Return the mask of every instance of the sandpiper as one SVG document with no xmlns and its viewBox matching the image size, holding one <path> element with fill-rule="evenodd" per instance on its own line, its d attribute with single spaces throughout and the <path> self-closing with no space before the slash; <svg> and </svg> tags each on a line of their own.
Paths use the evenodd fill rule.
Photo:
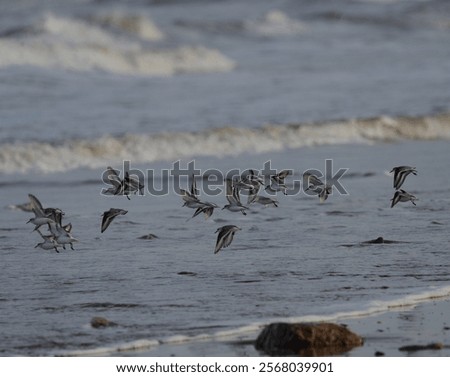
<svg viewBox="0 0 450 377">
<path fill-rule="evenodd" d="M 125 176 L 123 182 L 124 190 L 123 190 L 125 195 L 127 195 L 127 198 L 130 199 L 129 196 L 131 194 L 136 194 L 138 191 L 140 196 L 144 194 L 143 190 L 145 186 L 141 183 L 139 179 L 129 175 L 129 171 L 125 172 Z"/>
<path fill-rule="evenodd" d="M 73 245 L 73 243 L 78 242 L 78 239 L 74 238 L 71 233 L 72 225 L 71 223 L 70 223 L 66 225 L 62 226 L 61 223 L 52 223 L 50 224 L 49 225 L 49 229 L 55 240 L 57 244 L 61 246 L 65 249 L 65 244 L 69 244 L 72 250 L 74 250 Z"/>
<path fill-rule="evenodd" d="M 418 200 L 415 196 L 409 193 L 402 189 L 395 191 L 394 197 L 391 200 L 391 208 L 395 206 L 398 202 L 405 202 L 410 201 L 415 205 L 416 205 L 415 200 Z"/>
<path fill-rule="evenodd" d="M 289 170 L 283 170 L 277 174 L 270 176 L 270 184 L 265 187 L 266 191 L 268 191 L 274 193 L 278 191 L 282 192 L 286 195 L 287 188 L 284 181 L 285 179 L 292 172 Z"/>
<path fill-rule="evenodd" d="M 203 212 L 206 220 L 213 214 L 214 209 L 219 207 L 213 203 L 200 201 L 198 197 L 199 191 L 196 186 L 196 180 L 193 174 L 190 181 L 190 190 L 181 189 L 180 192 L 182 194 L 182 198 L 184 202 L 183 205 L 196 210 L 192 218 Z"/>
<path fill-rule="evenodd" d="M 228 247 L 231 243 L 233 239 L 233 237 L 236 231 L 240 230 L 242 229 L 234 225 L 225 225 L 225 226 L 218 228 L 215 233 L 219 233 L 218 235 L 214 253 L 218 253 L 222 248 L 224 248 Z"/>
<path fill-rule="evenodd" d="M 415 167 L 405 166 L 397 166 L 399 167 L 394 167 L 390 172 L 390 173 L 394 172 L 394 177 L 393 186 L 397 191 L 402 186 L 407 176 L 411 173 L 414 175 L 418 175 Z"/>
<path fill-rule="evenodd" d="M 253 196 L 259 193 L 260 187 L 264 185 L 264 180 L 257 174 L 260 174 L 256 172 L 252 169 L 248 169 L 241 174 L 241 177 L 237 184 L 241 191 L 242 189 L 239 185 L 244 186 L 244 188 L 249 196 Z"/>
<path fill-rule="evenodd" d="M 139 192 L 140 195 L 143 195 L 144 184 L 137 178 L 131 176 L 127 170 L 124 174 L 124 179 L 121 179 L 119 175 L 119 171 L 112 168 L 113 167 L 108 166 L 106 172 L 107 172 L 106 181 L 112 186 L 105 190 L 103 194 L 118 195 L 125 195 L 129 201 L 130 199 L 130 195 Z"/>
<path fill-rule="evenodd" d="M 108 211 L 105 211 L 102 216 L 103 216 L 101 227 L 101 233 L 103 233 L 108 227 L 116 216 L 120 215 L 124 215 L 129 211 L 121 209 L 113 208 L 112 208 Z"/>
<path fill-rule="evenodd" d="M 34 218 L 30 219 L 27 223 L 31 223 L 35 225 L 35 226 L 34 230 L 38 230 L 42 225 L 53 223 L 55 222 L 52 218 L 48 217 L 48 214 L 52 213 L 48 211 L 50 209 L 44 209 L 42 205 L 38 199 L 33 195 L 29 193 L 30 204 L 31 202 L 31 208 L 35 216 Z M 47 213 L 45 212 L 47 210 Z"/>
<path fill-rule="evenodd" d="M 44 242 L 38 243 L 35 247 L 35 248 L 39 247 L 43 249 L 44 250 L 50 250 L 54 249 L 58 254 L 59 252 L 60 251 L 56 248 L 59 246 L 60 246 L 55 239 L 55 238 L 52 234 L 50 235 L 44 235 L 38 230 L 37 229 L 38 232 L 44 240 Z"/>
<path fill-rule="evenodd" d="M 196 183 L 194 175 L 192 175 L 191 183 L 191 187 L 190 190 L 179 189 L 182 196 L 183 202 L 184 200 L 183 207 L 186 206 L 189 208 L 197 209 L 203 207 L 204 203 L 203 203 L 199 200 L 197 196 L 198 194 L 198 190 L 196 187 Z"/>
<path fill-rule="evenodd" d="M 205 219 L 207 219 L 212 215 L 215 208 L 218 208 L 217 204 L 206 202 L 205 203 L 199 202 L 203 204 L 202 206 L 197 208 L 192 218 L 197 216 L 198 215 L 203 212 L 205 217 Z"/>
<path fill-rule="evenodd" d="M 107 174 L 106 178 L 107 182 L 112 186 L 103 192 L 106 194 L 117 195 L 123 195 L 123 184 L 122 180 L 119 176 L 119 171 L 112 168 L 112 167 L 108 166 L 106 172 L 107 170 Z"/>
<path fill-rule="evenodd" d="M 226 179 L 226 197 L 229 203 L 229 204 L 225 205 L 222 209 L 227 209 L 232 212 L 241 212 L 243 215 L 247 215 L 246 214 L 245 210 L 250 209 L 242 204 L 240 200 L 239 194 L 239 190 L 237 187 L 233 187 L 233 183 L 230 179 Z"/>
<path fill-rule="evenodd" d="M 307 172 L 302 176 L 307 179 L 307 182 L 308 186 L 305 190 L 305 192 L 308 191 L 313 192 L 318 195 L 320 202 L 322 203 L 327 199 L 329 194 L 331 194 L 332 190 L 332 188 L 328 185 L 323 182 L 316 176 L 308 172 Z"/>
<path fill-rule="evenodd" d="M 265 206 L 266 207 L 273 205 L 274 207 L 278 207 L 278 201 L 268 197 L 257 195 L 249 195 L 248 200 L 248 204 L 257 203 Z"/>
</svg>

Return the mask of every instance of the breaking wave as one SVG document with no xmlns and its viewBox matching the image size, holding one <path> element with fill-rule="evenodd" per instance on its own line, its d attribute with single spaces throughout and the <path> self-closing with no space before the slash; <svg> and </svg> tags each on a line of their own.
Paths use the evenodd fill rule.
<svg viewBox="0 0 450 377">
<path fill-rule="evenodd" d="M 24 27 L 16 32 L 3 32 L 0 41 L 0 68 L 18 65 L 28 65 L 44 68 L 53 68 L 77 71 L 87 71 L 98 70 L 117 74 L 134 75 L 167 76 L 182 73 L 200 73 L 228 71 L 234 69 L 235 63 L 218 51 L 201 46 L 179 46 L 167 48 L 149 45 L 149 42 L 162 40 L 164 35 L 151 20 L 143 16 L 114 13 L 93 17 L 86 20 L 82 19 L 59 16 L 50 13 L 45 15 L 40 21 L 30 27 Z"/>
<path fill-rule="evenodd" d="M 162 160 L 172 161 L 183 158 L 201 156 L 212 156 L 219 157 L 244 153 L 260 153 L 281 150 L 285 148 L 298 148 L 308 146 L 338 144 L 384 142 L 406 140 L 432 140 L 441 139 L 450 140 L 450 114 L 420 117 L 382 117 L 366 119 L 334 121 L 330 122 L 281 125 L 267 125 L 256 128 L 225 127 L 194 132 L 169 132 L 153 134 L 128 134 L 121 136 L 104 136 L 93 140 L 83 139 L 72 139 L 56 143 L 44 142 L 27 142 L 1 145 L 0 154 L 0 173 L 24 172 L 34 169 L 44 172 L 52 172 L 65 171 L 82 167 L 94 168 L 103 167 L 125 160 L 129 160 L 135 163 L 144 163 Z"/>
</svg>

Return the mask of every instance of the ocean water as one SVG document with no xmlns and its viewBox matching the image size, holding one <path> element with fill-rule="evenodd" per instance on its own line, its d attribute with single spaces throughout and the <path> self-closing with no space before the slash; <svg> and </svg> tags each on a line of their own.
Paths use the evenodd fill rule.
<svg viewBox="0 0 450 377">
<path fill-rule="evenodd" d="M 210 339 L 239 339 L 256 334 L 262 325 L 275 320 L 326 320 L 385 311 L 398 306 L 450 295 L 448 256 L 450 213 L 448 166 L 450 131 L 450 85 L 449 4 L 445 1 L 134 1 L 34 1 L 0 2 L 0 245 L 2 272 L 0 276 L 0 355 L 127 355 L 137 351 L 175 344 Z M 346 194 L 334 191 L 325 203 L 298 190 L 287 195 L 277 194 L 278 209 L 253 205 L 246 216 L 217 209 L 209 220 L 192 216 L 165 175 L 178 162 L 185 168 L 191 160 L 202 173 L 212 169 L 225 173 L 234 169 L 262 169 L 268 160 L 274 169 L 293 169 L 287 185 L 300 189 L 302 173 L 310 168 L 325 172 L 327 159 L 333 162 L 332 172 L 347 169 L 340 182 Z M 61 207 L 79 243 L 59 253 L 34 248 L 41 238 L 26 221 L 33 216 L 11 206 L 26 202 L 28 193 L 36 195 L 46 207 Z M 101 196 L 103 170 L 109 165 L 121 170 L 124 160 L 146 173 L 146 195 L 128 198 Z M 408 177 L 403 188 L 418 197 L 417 205 L 402 202 L 390 209 L 393 194 L 391 168 L 403 164 L 417 167 L 418 175 Z M 242 228 L 229 247 L 214 255 L 217 227 L 232 223 Z M 100 234 L 101 214 L 112 207 L 127 209 L 129 214 L 116 219 L 104 233 Z M 93 316 L 103 316 L 119 325 L 101 330 L 91 328 L 90 321 Z M 381 236 L 401 243 L 370 245 L 360 243 Z M 226 203 L 224 194 L 208 197 L 203 189 L 200 195 L 222 206 Z M 168 188 L 165 195 L 150 194 L 149 189 Z M 138 237 L 151 233 L 159 238 L 144 240 Z"/>
</svg>

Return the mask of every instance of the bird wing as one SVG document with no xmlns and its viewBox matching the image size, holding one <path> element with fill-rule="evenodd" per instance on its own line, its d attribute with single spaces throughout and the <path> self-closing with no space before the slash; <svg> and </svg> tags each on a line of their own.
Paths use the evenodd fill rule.
<svg viewBox="0 0 450 377">
<path fill-rule="evenodd" d="M 103 233 L 108 227 L 116 216 L 120 214 L 118 213 L 120 212 L 114 211 L 114 209 L 110 209 L 109 211 L 104 212 L 101 227 L 101 233 Z"/>
<path fill-rule="evenodd" d="M 393 187 L 397 190 L 402 186 L 406 178 L 405 170 L 397 169 L 394 171 L 394 180 Z"/>
<path fill-rule="evenodd" d="M 30 194 L 28 194 L 30 201 L 32 210 L 35 214 L 36 217 L 46 217 L 41 203 L 34 195 Z"/>
<path fill-rule="evenodd" d="M 215 254 L 219 252 L 221 248 L 225 248 L 229 246 L 231 243 L 233 239 L 234 234 L 238 228 L 233 225 L 227 225 L 217 229 L 216 233 L 219 232 L 215 249 Z"/>
<path fill-rule="evenodd" d="M 101 233 L 103 233 L 108 227 L 111 223 L 113 219 L 113 217 L 109 215 L 105 212 L 103 216 L 101 227 Z"/>
<path fill-rule="evenodd" d="M 234 187 L 233 190 L 233 201 L 238 205 L 242 205 L 240 199 L 239 189 L 236 187 Z"/>
<path fill-rule="evenodd" d="M 231 180 L 227 178 L 226 183 L 226 197 L 228 201 L 231 205 L 235 205 L 236 203 L 234 193 L 233 185 Z"/>
<path fill-rule="evenodd" d="M 65 232 L 70 233 L 72 229 L 72 225 L 73 224 L 69 223 L 61 227 L 63 228 Z"/>
<path fill-rule="evenodd" d="M 312 174 L 306 174 L 306 175 L 308 182 L 308 188 L 312 187 L 310 188 L 312 189 L 318 186 L 324 186 L 324 183 L 316 176 Z"/>
<path fill-rule="evenodd" d="M 203 212 L 204 207 L 198 207 L 192 217 L 193 218 L 200 214 L 202 212 Z"/>
<path fill-rule="evenodd" d="M 190 185 L 191 189 L 190 190 L 190 194 L 195 197 L 197 197 L 198 194 L 199 196 L 199 190 L 197 188 L 196 184 L 196 180 L 194 174 L 192 174 L 191 179 Z"/>
<path fill-rule="evenodd" d="M 107 179 L 110 184 L 117 188 L 118 187 L 122 185 L 122 181 L 119 176 L 119 172 L 111 167 L 107 167 Z"/>
<path fill-rule="evenodd" d="M 203 210 L 205 218 L 206 219 L 207 219 L 211 216 L 212 216 L 214 209 L 214 207 L 210 206 L 206 206 L 208 207 L 204 207 Z"/>
<path fill-rule="evenodd" d="M 278 181 L 282 183 L 283 183 L 285 178 L 290 174 L 290 171 L 288 170 L 283 170 L 280 172 L 275 176 L 277 181 Z"/>
<path fill-rule="evenodd" d="M 398 191 L 396 191 L 393 198 L 391 200 L 392 204 L 391 202 L 391 208 L 393 207 L 399 202 L 400 198 L 400 192 Z"/>
<path fill-rule="evenodd" d="M 218 229 L 216 232 L 219 231 L 219 233 L 217 239 L 216 245 L 214 253 L 218 253 L 225 243 L 225 239 L 228 232 L 229 232 L 229 228 L 226 226 L 223 227 Z"/>
</svg>

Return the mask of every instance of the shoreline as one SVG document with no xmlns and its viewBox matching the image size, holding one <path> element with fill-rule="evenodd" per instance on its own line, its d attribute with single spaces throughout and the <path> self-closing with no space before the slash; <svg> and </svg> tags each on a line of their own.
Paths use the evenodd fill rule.
<svg viewBox="0 0 450 377">
<path fill-rule="evenodd" d="M 364 338 L 364 345 L 338 356 L 363 357 L 383 356 L 388 357 L 450 357 L 450 298 L 445 299 L 421 302 L 412 306 L 406 306 L 395 308 L 386 312 L 363 317 L 343 319 L 333 322 L 346 326 L 353 332 Z M 261 357 L 266 356 L 255 350 L 253 343 L 259 333 L 238 341 L 203 341 L 174 344 L 162 344 L 157 347 L 139 351 L 116 353 L 112 356 L 175 357 Z M 433 343 L 444 345 L 439 349 L 431 349 L 400 351 L 399 348 L 409 346 L 425 346 Z"/>
<path fill-rule="evenodd" d="M 377 353 L 383 353 L 379 356 L 413 356 L 450 357 L 450 299 L 421 302 L 413 306 L 400 307 L 371 317 L 350 319 L 343 321 L 350 329 L 364 338 L 364 345 L 349 352 L 347 356 L 377 356 Z M 399 348 L 414 345 L 425 346 L 433 343 L 441 343 L 444 347 L 440 349 L 428 349 L 413 351 L 400 351 Z"/>
</svg>

